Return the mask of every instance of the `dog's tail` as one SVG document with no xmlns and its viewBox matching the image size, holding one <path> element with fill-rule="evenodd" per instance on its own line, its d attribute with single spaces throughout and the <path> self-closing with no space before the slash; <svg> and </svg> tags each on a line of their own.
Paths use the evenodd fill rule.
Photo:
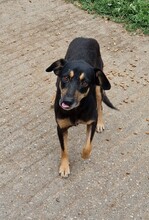
<svg viewBox="0 0 149 220">
<path fill-rule="evenodd" d="M 116 108 L 111 102 L 107 96 L 104 90 L 102 90 L 102 101 L 109 107 L 116 110 L 120 110 Z"/>
</svg>

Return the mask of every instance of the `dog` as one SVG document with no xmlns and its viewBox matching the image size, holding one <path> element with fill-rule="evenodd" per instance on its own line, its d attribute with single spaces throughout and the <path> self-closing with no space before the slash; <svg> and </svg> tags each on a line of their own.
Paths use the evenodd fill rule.
<svg viewBox="0 0 149 220">
<path fill-rule="evenodd" d="M 109 90 L 112 86 L 103 71 L 103 61 L 101 57 L 100 51 L 100 47 L 98 43 L 95 39 L 89 38 L 84 38 L 80 37 L 74 39 L 70 44 L 67 51 L 64 59 L 60 59 L 51 64 L 46 70 L 46 72 L 52 72 L 52 71 L 56 74 L 57 78 L 56 86 L 57 88 L 56 96 L 54 105 L 56 122 L 57 124 L 57 132 L 59 139 L 61 147 L 61 161 L 59 170 L 59 174 L 63 177 L 68 177 L 70 173 L 69 160 L 67 148 L 68 130 L 71 126 L 75 126 L 81 123 L 86 125 L 86 142 L 82 152 L 82 158 L 86 159 L 89 158 L 92 148 L 92 142 L 95 131 L 100 132 L 104 130 L 104 125 L 102 115 L 102 101 L 110 107 L 116 109 L 110 101 L 106 95 L 105 90 Z"/>
</svg>

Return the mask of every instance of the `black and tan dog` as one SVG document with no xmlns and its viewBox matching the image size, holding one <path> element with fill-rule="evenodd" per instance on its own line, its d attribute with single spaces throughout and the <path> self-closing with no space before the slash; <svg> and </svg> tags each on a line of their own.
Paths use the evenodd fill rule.
<svg viewBox="0 0 149 220">
<path fill-rule="evenodd" d="M 103 72 L 103 62 L 101 57 L 100 50 L 98 42 L 94 39 L 88 38 L 75 38 L 70 44 L 66 54 L 65 59 L 61 59 L 56 61 L 45 70 L 48 72 L 54 71 L 57 76 L 57 90 L 54 107 L 55 109 L 55 114 L 57 125 L 57 130 L 62 152 L 61 157 L 61 163 L 59 171 L 62 177 L 66 177 L 70 174 L 69 161 L 67 149 L 68 129 L 69 127 L 77 125 L 81 123 L 86 124 L 87 128 L 86 137 L 86 141 L 85 145 L 83 149 L 82 156 L 85 159 L 89 157 L 92 149 L 91 143 L 95 132 L 95 130 L 100 131 L 104 130 L 104 126 L 102 116 L 102 101 L 106 103 L 110 108 L 115 108 L 109 100 L 106 95 L 104 90 L 109 90 L 111 86 L 107 78 Z"/>
</svg>

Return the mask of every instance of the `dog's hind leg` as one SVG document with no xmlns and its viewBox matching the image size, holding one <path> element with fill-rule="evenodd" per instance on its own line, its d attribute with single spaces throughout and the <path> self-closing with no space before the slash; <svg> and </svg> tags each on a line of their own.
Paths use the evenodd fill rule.
<svg viewBox="0 0 149 220">
<path fill-rule="evenodd" d="M 98 117 L 96 130 L 97 132 L 101 132 L 105 129 L 103 121 L 102 105 L 102 96 L 100 88 L 100 86 L 96 86 L 96 95 L 97 105 Z"/>
<path fill-rule="evenodd" d="M 83 149 L 82 154 L 82 158 L 84 159 L 88 159 L 91 153 L 92 147 L 92 143 L 91 143 L 95 132 L 96 126 L 96 122 L 93 123 L 88 125 L 87 124 L 86 139 L 86 144 L 84 148 Z"/>
<path fill-rule="evenodd" d="M 56 95 L 57 94 L 53 94 L 50 101 L 51 108 L 55 107 L 54 106 Z"/>
<path fill-rule="evenodd" d="M 68 130 L 66 129 L 61 129 L 58 125 L 57 130 L 59 139 L 61 147 L 61 162 L 59 170 L 59 175 L 60 173 L 61 177 L 68 177 L 68 176 L 70 173 L 69 161 L 67 149 L 67 144 L 68 134 Z"/>
</svg>

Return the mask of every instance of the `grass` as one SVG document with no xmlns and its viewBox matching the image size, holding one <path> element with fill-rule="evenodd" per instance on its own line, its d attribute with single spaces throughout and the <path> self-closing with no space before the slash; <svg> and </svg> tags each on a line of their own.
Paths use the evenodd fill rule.
<svg viewBox="0 0 149 220">
<path fill-rule="evenodd" d="M 89 12 L 90 13 L 94 13 L 106 16 L 109 19 L 113 20 L 117 22 L 120 22 L 125 24 L 127 30 L 132 31 L 142 32 L 145 34 L 149 35 L 149 0 L 77 0 L 79 1 L 73 0 L 69 0 L 69 1 L 78 5 L 83 9 Z"/>
</svg>

